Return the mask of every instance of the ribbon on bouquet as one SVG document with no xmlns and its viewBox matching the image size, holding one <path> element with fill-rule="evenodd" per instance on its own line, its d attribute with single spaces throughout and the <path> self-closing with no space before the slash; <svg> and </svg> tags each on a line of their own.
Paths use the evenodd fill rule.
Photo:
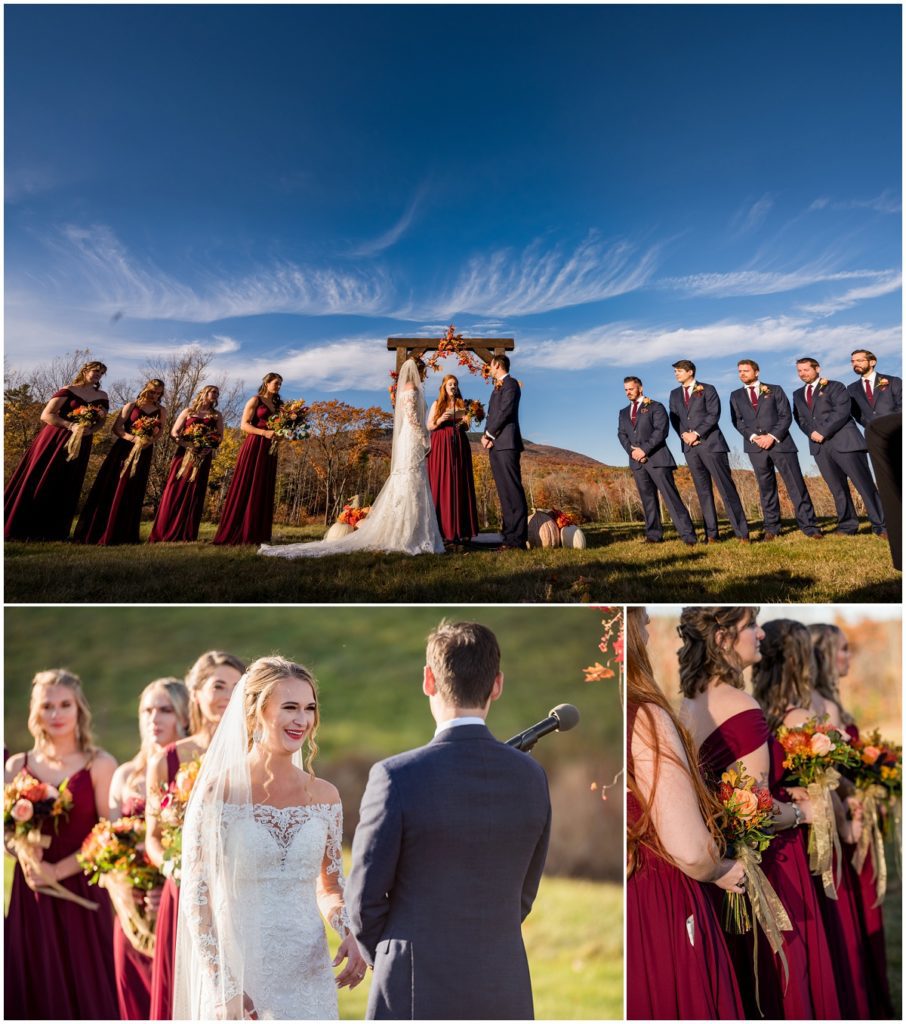
<svg viewBox="0 0 906 1024">
<path fill-rule="evenodd" d="M 133 477 L 138 467 L 140 457 L 144 449 L 153 443 L 153 439 L 149 437 L 137 437 L 129 454 L 125 460 L 120 473 L 120 479 L 128 473 L 129 477 Z"/>
<path fill-rule="evenodd" d="M 860 791 L 862 799 L 862 830 L 851 862 L 857 873 L 861 872 L 867 858 L 870 854 L 874 870 L 876 898 L 873 907 L 877 907 L 882 904 L 887 888 L 887 868 L 880 811 L 887 794 L 886 788 L 878 785 L 870 785 Z"/>
<path fill-rule="evenodd" d="M 898 878 L 902 879 L 902 863 L 901 858 L 902 836 L 902 806 L 899 798 L 893 797 L 890 802 L 888 811 L 889 817 L 888 819 L 892 825 L 894 837 L 894 855 Z"/>
<path fill-rule="evenodd" d="M 153 926 L 142 912 L 134 897 L 135 891 L 125 876 L 112 872 L 101 876 L 99 884 L 108 891 L 115 911 L 125 934 L 133 948 L 144 955 L 153 956 L 155 945 L 155 934 Z"/>
<path fill-rule="evenodd" d="M 34 860 L 35 855 L 32 847 L 44 849 L 48 848 L 51 842 L 51 837 L 43 834 L 37 830 L 33 830 L 24 837 L 7 837 L 6 842 L 8 848 L 15 852 L 16 856 Z M 40 894 L 73 902 L 87 910 L 97 911 L 98 904 L 82 897 L 66 888 L 60 882 L 53 881 L 44 883 L 34 890 Z"/>
<path fill-rule="evenodd" d="M 789 976 L 788 962 L 783 949 L 783 932 L 794 930 L 791 921 L 776 892 L 761 868 L 762 853 L 748 846 L 738 843 L 735 852 L 736 857 L 743 865 L 746 879 L 745 894 L 749 900 L 753 916 L 761 928 L 773 952 L 781 962 L 784 974 L 784 992 L 788 984 Z M 756 1003 L 761 1013 L 758 968 L 758 937 L 756 933 L 753 945 L 753 964 Z"/>
<path fill-rule="evenodd" d="M 197 476 L 201 463 L 211 449 L 203 449 L 201 454 L 191 447 L 185 447 L 184 454 L 177 475 L 177 479 L 181 479 L 191 470 L 190 481 L 194 482 Z"/>
<path fill-rule="evenodd" d="M 838 899 L 833 870 L 835 854 L 837 859 L 838 875 L 842 866 L 842 851 L 837 830 L 831 792 L 839 786 L 842 777 L 836 769 L 828 767 L 819 771 L 815 779 L 806 786 L 812 806 L 813 814 L 808 843 L 809 865 L 812 874 L 821 877 L 825 895 L 832 899 Z"/>
<path fill-rule="evenodd" d="M 87 424 L 78 423 L 71 431 L 65 447 L 67 454 L 67 462 L 75 460 L 79 455 L 83 438 L 89 428 Z"/>
</svg>

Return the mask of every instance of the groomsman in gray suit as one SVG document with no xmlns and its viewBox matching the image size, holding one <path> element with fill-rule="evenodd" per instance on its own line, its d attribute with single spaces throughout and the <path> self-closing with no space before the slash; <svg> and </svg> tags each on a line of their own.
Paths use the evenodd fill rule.
<svg viewBox="0 0 906 1024">
<path fill-rule="evenodd" d="M 858 521 L 849 486 L 851 480 L 862 497 L 873 531 L 886 540 L 887 535 L 880 498 L 869 468 L 867 446 L 851 415 L 851 396 L 844 384 L 820 376 L 820 364 L 809 356 L 796 362 L 797 373 L 804 386 L 795 391 L 793 397 L 793 415 L 800 428 L 809 439 L 810 450 L 834 499 L 838 523 L 837 530 L 845 534 L 856 534 Z"/>
<path fill-rule="evenodd" d="M 746 453 L 750 460 L 759 489 L 763 515 L 765 541 L 775 540 L 780 533 L 781 519 L 776 473 L 781 475 L 794 509 L 799 529 L 811 539 L 820 540 L 824 538 L 818 528 L 814 508 L 798 461 L 797 448 L 790 434 L 792 413 L 789 400 L 780 385 L 762 383 L 759 378 L 760 366 L 753 358 L 738 361 L 738 375 L 743 386 L 730 394 L 731 421 L 742 436 Z"/>
<path fill-rule="evenodd" d="M 847 389 L 852 399 L 852 414 L 856 421 L 864 428 L 881 416 L 902 412 L 902 381 L 900 377 L 879 374 L 876 370 L 877 358 L 873 353 L 867 350 L 856 350 L 851 353 L 851 363 L 854 371 L 860 379 L 848 385 Z"/>
<path fill-rule="evenodd" d="M 370 1019 L 529 1019 L 533 1017 L 531 980 L 520 928 L 537 893 L 547 852 L 551 811 L 545 772 L 529 755 L 496 740 L 484 723 L 489 709 L 503 691 L 499 646 L 493 632 L 477 623 L 440 624 L 428 638 L 423 688 L 437 726 L 433 740 L 425 746 L 381 761 L 371 769 L 352 849 L 352 869 L 345 893 L 356 940 L 374 973 L 366 1017 Z"/>
<path fill-rule="evenodd" d="M 618 418 L 618 439 L 629 456 L 629 463 L 642 503 L 645 522 L 645 543 L 659 543 L 663 542 L 663 529 L 658 494 L 662 496 L 681 539 L 688 546 L 695 546 L 697 540 L 691 518 L 679 494 L 674 479 L 676 463 L 666 443 L 669 427 L 668 413 L 662 404 L 644 395 L 642 382 L 639 377 L 629 376 L 624 379 L 624 389 L 630 405 L 621 409 Z"/>
<path fill-rule="evenodd" d="M 719 541 L 717 516 L 712 485 L 717 485 L 729 520 L 736 536 L 742 542 L 749 543 L 749 531 L 741 501 L 731 474 L 728 455 L 729 447 L 718 425 L 721 411 L 720 399 L 714 386 L 696 381 L 696 367 L 690 360 L 680 360 L 673 364 L 674 374 L 680 386 L 672 391 L 669 398 L 670 421 L 681 440 L 683 453 L 690 469 L 703 516 L 708 544 Z"/>
</svg>

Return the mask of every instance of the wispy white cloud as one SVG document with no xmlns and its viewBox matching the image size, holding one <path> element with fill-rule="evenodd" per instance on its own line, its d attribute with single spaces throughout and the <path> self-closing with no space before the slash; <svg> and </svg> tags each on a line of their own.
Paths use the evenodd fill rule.
<svg viewBox="0 0 906 1024">
<path fill-rule="evenodd" d="M 828 326 L 805 317 L 778 316 L 746 321 L 725 320 L 694 327 L 643 326 L 630 323 L 611 323 L 561 338 L 524 343 L 520 348 L 520 364 L 552 370 L 590 369 L 597 366 L 633 367 L 680 358 L 691 358 L 698 362 L 707 358 L 724 359 L 729 355 L 739 358 L 748 355 L 759 358 L 768 353 L 788 353 L 792 359 L 806 350 L 817 358 L 834 357 L 862 345 L 879 354 L 893 355 L 900 351 L 900 327 L 876 327 L 872 325 L 854 325 Z"/>
<path fill-rule="evenodd" d="M 835 200 L 825 196 L 816 198 L 809 206 L 809 211 L 815 211 L 827 209 L 838 211 L 842 210 L 865 209 L 887 214 L 893 214 L 900 213 L 902 209 L 902 201 L 893 191 L 885 189 L 880 195 L 866 199 Z"/>
<path fill-rule="evenodd" d="M 350 251 L 350 255 L 356 257 L 366 257 L 375 255 L 390 248 L 404 235 L 411 225 L 425 194 L 425 187 L 423 186 L 418 189 L 401 216 L 393 226 L 375 239 L 361 243 Z"/>
<path fill-rule="evenodd" d="M 628 241 L 606 243 L 593 231 L 571 252 L 565 252 L 562 246 L 545 247 L 543 241 L 537 240 L 520 253 L 505 249 L 472 258 L 451 290 L 430 303 L 435 312 L 448 316 L 458 312 L 500 317 L 539 313 L 602 300 L 639 289 L 649 282 L 655 270 L 660 247 L 655 245 L 641 252 Z"/>
<path fill-rule="evenodd" d="M 288 395 L 292 390 L 305 394 L 307 389 L 330 392 L 383 389 L 391 382 L 388 373 L 393 363 L 393 358 L 379 338 L 372 336 L 354 336 L 304 348 L 291 347 L 272 352 L 265 357 L 243 358 L 241 362 L 227 361 L 226 366 L 238 375 L 255 378 L 271 370 L 279 371 L 285 380 L 284 390 Z"/>
<path fill-rule="evenodd" d="M 774 200 L 771 193 L 767 193 L 754 202 L 746 202 L 731 218 L 730 227 L 735 235 L 740 236 L 756 230 L 762 224 L 774 205 Z"/>
<path fill-rule="evenodd" d="M 14 204 L 52 190 L 59 184 L 59 175 L 47 166 L 28 165 L 8 169 L 5 175 L 3 189 L 5 203 Z"/>
<path fill-rule="evenodd" d="M 856 270 L 842 271 L 829 269 L 827 261 L 819 261 L 793 270 L 781 271 L 746 269 L 736 271 L 716 273 L 703 273 L 662 279 L 657 282 L 657 286 L 679 291 L 694 297 L 713 297 L 717 298 L 772 294 L 797 290 L 823 282 L 856 279 L 886 279 L 892 274 L 892 270 Z"/>
<path fill-rule="evenodd" d="M 800 309 L 805 312 L 818 316 L 828 316 L 840 311 L 851 308 L 863 300 L 874 298 L 900 291 L 902 287 L 902 274 L 897 272 L 874 283 L 851 289 L 840 295 L 818 303 L 802 305 Z"/>
</svg>

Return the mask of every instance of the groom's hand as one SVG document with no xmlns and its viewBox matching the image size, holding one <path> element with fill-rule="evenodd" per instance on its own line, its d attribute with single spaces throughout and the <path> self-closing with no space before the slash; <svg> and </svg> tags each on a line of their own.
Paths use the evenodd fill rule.
<svg viewBox="0 0 906 1024">
<path fill-rule="evenodd" d="M 481 439 L 481 443 L 482 447 L 488 450 L 493 447 L 493 443 L 485 434 Z"/>
</svg>

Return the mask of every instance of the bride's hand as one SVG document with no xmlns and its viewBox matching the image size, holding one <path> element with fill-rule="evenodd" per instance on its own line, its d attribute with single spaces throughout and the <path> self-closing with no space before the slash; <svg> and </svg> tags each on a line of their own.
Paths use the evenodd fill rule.
<svg viewBox="0 0 906 1024">
<path fill-rule="evenodd" d="M 347 957 L 347 964 L 336 978 L 337 988 L 348 986 L 351 990 L 361 983 L 367 971 L 367 964 L 362 956 L 354 936 L 349 932 L 341 943 L 332 965 L 336 967 Z"/>
<path fill-rule="evenodd" d="M 235 995 L 224 1004 L 219 1005 L 216 1010 L 218 1020 L 259 1020 L 258 1015 L 252 1000 L 244 991 L 241 995 Z"/>
</svg>

